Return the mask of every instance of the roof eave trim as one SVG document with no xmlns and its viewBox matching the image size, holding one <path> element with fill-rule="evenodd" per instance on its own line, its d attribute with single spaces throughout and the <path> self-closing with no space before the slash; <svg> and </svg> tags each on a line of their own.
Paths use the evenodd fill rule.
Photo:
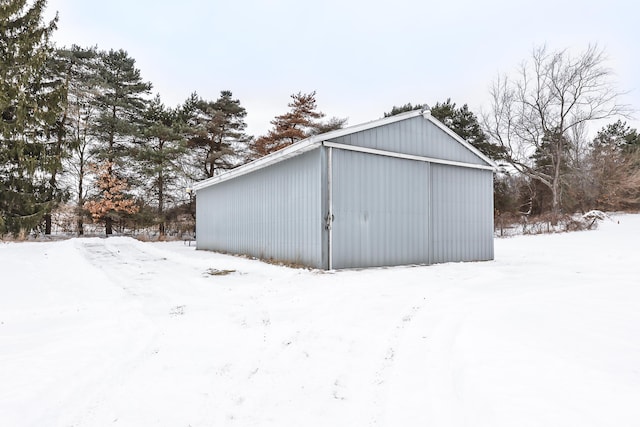
<svg viewBox="0 0 640 427">
<path fill-rule="evenodd" d="M 277 163 L 287 158 L 296 156 L 319 147 L 321 143 L 306 139 L 276 152 L 263 157 L 246 164 L 230 170 L 214 177 L 203 180 L 198 182 L 193 185 L 193 189 L 197 191 L 215 184 L 253 172 L 266 167 L 272 164 Z"/>
</svg>

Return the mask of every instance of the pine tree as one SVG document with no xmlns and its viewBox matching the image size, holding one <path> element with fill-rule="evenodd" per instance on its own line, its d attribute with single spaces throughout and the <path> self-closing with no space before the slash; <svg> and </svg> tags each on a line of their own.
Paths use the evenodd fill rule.
<svg viewBox="0 0 640 427">
<path fill-rule="evenodd" d="M 253 145 L 253 152 L 259 157 L 263 156 L 286 147 L 313 134 L 320 124 L 319 119 L 326 115 L 318 111 L 315 98 L 316 92 L 314 91 L 308 94 L 299 93 L 291 95 L 292 100 L 288 105 L 290 111 L 282 115 L 276 117 L 270 122 L 274 127 L 268 134 L 257 139 Z"/>
<path fill-rule="evenodd" d="M 47 175 L 53 168 L 57 168 L 56 159 L 48 158 L 51 153 L 47 145 L 60 111 L 61 92 L 54 82 L 47 79 L 47 65 L 52 53 L 50 37 L 56 27 L 57 17 L 49 23 L 43 23 L 42 17 L 47 0 L 36 0 L 30 7 L 26 0 L 0 1 L 0 217 L 0 234 L 8 231 L 15 234 L 28 232 L 39 224 L 43 216 L 53 204 L 56 191 Z"/>
<path fill-rule="evenodd" d="M 619 120 L 611 124 L 607 125 L 599 131 L 594 139 L 592 146 L 595 150 L 608 149 L 619 152 L 626 152 L 631 151 L 640 147 L 640 136 L 636 129 L 632 129 L 626 122 Z"/>
<path fill-rule="evenodd" d="M 410 102 L 399 107 L 393 106 L 390 112 L 385 112 L 383 117 L 389 117 L 406 112 L 417 110 L 423 110 L 429 108 L 427 104 L 418 104 L 414 105 Z"/>
<path fill-rule="evenodd" d="M 98 92 L 98 85 L 97 66 L 98 54 L 96 48 L 83 48 L 75 45 L 68 49 L 59 49 L 57 55 L 64 61 L 67 92 L 65 107 L 64 122 L 66 139 L 70 147 L 70 154 L 65 163 L 68 178 L 75 183 L 76 227 L 77 233 L 81 236 L 84 232 L 84 218 L 86 213 L 84 205 L 88 189 L 86 184 L 86 180 L 89 174 L 89 164 L 93 159 L 92 152 L 96 142 L 92 132 L 97 118 L 96 99 Z"/>
<path fill-rule="evenodd" d="M 571 142 L 559 132 L 553 131 L 549 131 L 543 136 L 540 143 L 534 152 L 530 157 L 533 163 L 534 167 L 542 173 L 552 175 L 556 173 L 566 176 L 568 175 L 569 166 L 564 159 L 568 158 L 571 146 Z M 530 183 L 534 196 L 531 202 L 531 213 L 536 214 L 541 214 L 545 212 L 549 212 L 552 208 L 553 202 L 553 191 L 562 201 L 562 208 L 567 201 L 562 197 L 568 190 L 567 185 L 568 183 L 566 179 L 561 181 L 556 179 L 557 187 L 553 190 L 541 183 L 534 180 Z M 561 161 L 560 167 L 556 167 L 557 161 Z"/>
<path fill-rule="evenodd" d="M 68 198 L 68 187 L 60 182 L 65 172 L 63 161 L 70 157 L 74 146 L 74 141 L 68 137 L 68 120 L 72 110 L 68 101 L 71 82 L 70 62 L 65 52 L 61 50 L 55 50 L 50 57 L 45 68 L 44 77 L 42 81 L 42 87 L 49 92 L 50 98 L 60 106 L 57 116 L 52 115 L 48 121 L 55 123 L 48 133 L 48 137 L 46 143 L 45 156 L 43 160 L 45 174 L 48 180 L 47 198 L 50 202 L 44 217 L 46 235 L 51 234 L 52 222 L 51 213 L 60 203 Z"/>
<path fill-rule="evenodd" d="M 98 159 L 113 165 L 105 170 L 125 176 L 126 167 L 125 163 L 132 141 L 141 136 L 141 127 L 142 115 L 147 103 L 145 96 L 149 94 L 152 84 L 143 81 L 139 71 L 135 66 L 135 60 L 129 56 L 125 50 L 111 50 L 107 52 L 100 52 L 97 73 L 99 80 L 99 94 L 96 98 L 97 118 L 93 131 L 102 146 L 97 150 Z M 105 218 L 105 230 L 107 235 L 112 234 L 112 219 L 108 214 Z"/>
<path fill-rule="evenodd" d="M 138 172 L 142 177 L 145 183 L 144 187 L 156 203 L 156 211 L 158 228 L 160 236 L 165 236 L 165 206 L 172 201 L 175 188 L 180 172 L 180 164 L 186 150 L 178 111 L 166 108 L 162 103 L 159 94 L 149 103 L 144 114 L 144 123 L 143 138 L 136 148 L 136 163 L 138 167 Z"/>
<path fill-rule="evenodd" d="M 325 122 L 320 122 L 316 124 L 314 128 L 310 129 L 310 130 L 307 136 L 313 135 L 317 135 L 325 133 L 344 128 L 347 123 L 348 119 L 346 118 L 333 117 Z"/>
<path fill-rule="evenodd" d="M 245 119 L 247 112 L 238 99 L 233 99 L 232 91 L 224 90 L 216 101 L 204 101 L 194 93 L 185 103 L 183 107 L 183 113 L 189 126 L 188 135 L 188 145 L 195 155 L 195 162 L 200 169 L 200 176 L 206 178 L 215 176 L 219 171 L 231 169 L 239 164 L 247 143 L 250 139 L 245 132 L 246 126 Z"/>
<path fill-rule="evenodd" d="M 503 147 L 488 141 L 486 136 L 481 127 L 475 114 L 471 112 L 466 104 L 459 108 L 456 108 L 456 104 L 447 99 L 445 103 L 436 103 L 430 110 L 431 115 L 443 123 L 463 139 L 468 142 L 489 158 L 496 160 L 504 158 L 505 151 Z"/>
</svg>

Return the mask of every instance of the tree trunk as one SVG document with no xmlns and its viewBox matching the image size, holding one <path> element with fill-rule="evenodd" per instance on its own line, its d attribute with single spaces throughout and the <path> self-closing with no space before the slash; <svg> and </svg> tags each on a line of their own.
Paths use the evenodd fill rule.
<svg viewBox="0 0 640 427">
<path fill-rule="evenodd" d="M 108 169 L 107 169 L 109 177 L 113 177 L 113 165 L 115 153 L 114 154 L 115 138 L 115 130 L 112 123 L 109 130 L 108 150 L 107 159 L 109 163 Z M 111 217 L 107 215 L 105 218 L 105 233 L 108 237 L 113 234 L 113 221 Z M 112 118 L 114 124 L 117 117 L 117 110 L 115 104 L 112 108 Z"/>
<path fill-rule="evenodd" d="M 564 137 L 561 135 L 555 135 L 554 144 L 555 142 L 555 151 L 554 156 L 555 158 L 553 163 L 554 167 L 554 174 L 551 187 L 552 195 L 552 200 L 551 223 L 554 227 L 557 225 L 560 215 L 561 206 L 560 205 L 560 191 L 561 167 L 564 163 L 563 152 L 565 148 L 564 143 Z"/>
<path fill-rule="evenodd" d="M 84 153 L 81 154 L 79 177 L 78 182 L 78 200 L 76 216 L 77 226 L 77 233 L 80 237 L 84 234 L 83 229 L 83 213 L 84 205 L 83 192 L 84 194 L 83 188 L 84 166 Z"/>
<path fill-rule="evenodd" d="M 560 204 L 558 187 L 558 183 L 555 179 L 551 188 L 552 194 L 552 198 L 551 221 L 551 225 L 556 226 L 558 222 L 560 215 Z"/>
<path fill-rule="evenodd" d="M 80 213 L 77 218 L 77 234 L 78 236 L 82 236 L 84 235 L 83 228 L 83 221 L 82 216 Z"/>
<path fill-rule="evenodd" d="M 57 133 L 54 155 L 56 162 L 51 174 L 50 181 L 49 179 L 50 197 L 51 201 L 55 198 L 54 194 L 57 183 L 57 174 L 59 171 L 59 167 L 62 167 L 61 163 L 62 155 L 62 148 L 64 140 L 64 125 L 67 120 L 67 107 L 65 107 L 62 119 L 59 121 L 56 129 Z M 52 220 L 50 211 L 45 214 L 45 235 L 51 235 L 51 222 Z M 67 75 L 65 87 L 68 87 L 69 79 Z"/>
<path fill-rule="evenodd" d="M 51 235 L 52 223 L 52 218 L 50 213 L 48 213 L 44 215 L 45 225 L 45 235 Z"/>
<path fill-rule="evenodd" d="M 165 236 L 165 231 L 164 204 L 164 179 L 162 170 L 160 170 L 158 177 L 158 213 L 160 222 L 159 223 L 159 233 L 161 239 Z"/>
</svg>

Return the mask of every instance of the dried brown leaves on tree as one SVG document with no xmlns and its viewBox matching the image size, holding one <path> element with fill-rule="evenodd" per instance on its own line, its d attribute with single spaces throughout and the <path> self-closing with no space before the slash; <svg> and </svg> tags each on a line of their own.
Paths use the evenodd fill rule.
<svg viewBox="0 0 640 427">
<path fill-rule="evenodd" d="M 267 135 L 259 137 L 253 144 L 253 151 L 258 158 L 286 147 L 311 135 L 317 127 L 322 124 L 317 121 L 326 115 L 324 113 L 317 111 L 316 97 L 316 92 L 314 91 L 308 94 L 299 92 L 290 96 L 292 100 L 288 105 L 291 110 L 284 114 L 275 117 L 271 122 L 274 127 L 269 131 Z"/>
<path fill-rule="evenodd" d="M 640 207 L 640 149 L 630 153 L 628 153 L 618 159 L 617 164 L 613 165 L 609 164 L 607 160 L 601 159 L 599 166 L 603 169 L 599 169 L 596 178 L 599 178 L 596 205 L 601 208 L 608 211 L 613 211 L 629 209 L 636 209 Z"/>
<path fill-rule="evenodd" d="M 100 192 L 98 198 L 86 202 L 84 207 L 91 215 L 95 223 L 100 222 L 108 218 L 114 219 L 119 214 L 132 214 L 137 213 L 139 209 L 134 200 L 127 198 L 126 193 L 128 186 L 125 180 L 117 177 L 113 172 L 113 162 L 106 161 L 102 166 L 92 166 L 97 174 L 96 185 Z"/>
<path fill-rule="evenodd" d="M 640 208 L 640 137 L 635 129 L 630 128 L 627 124 L 620 120 L 603 128 L 594 139 L 589 159 L 590 169 L 590 191 L 594 200 L 593 205 L 599 209 L 611 211 Z"/>
</svg>

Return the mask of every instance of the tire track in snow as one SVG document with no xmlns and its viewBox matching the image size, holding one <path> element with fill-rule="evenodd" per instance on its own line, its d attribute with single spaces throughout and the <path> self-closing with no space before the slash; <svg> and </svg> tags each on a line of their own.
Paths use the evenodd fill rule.
<svg viewBox="0 0 640 427">
<path fill-rule="evenodd" d="M 187 305 L 178 300 L 163 288 L 169 283 L 180 283 L 180 273 L 184 267 L 170 262 L 164 257 L 137 247 L 137 242 L 117 238 L 115 239 L 94 239 L 77 242 L 77 249 L 87 260 L 93 266 L 104 273 L 110 282 L 124 291 L 137 315 L 131 313 L 127 316 L 138 316 L 141 322 L 128 328 L 133 345 L 124 349 L 126 355 L 102 375 L 99 390 L 92 392 L 82 410 L 72 416 L 73 425 L 95 425 L 100 419 L 98 413 L 102 413 L 111 406 L 108 402 L 113 401 L 135 373 L 144 368 L 156 357 L 162 348 L 162 340 L 169 323 L 184 315 Z M 193 267 L 188 268 L 193 271 Z"/>
<path fill-rule="evenodd" d="M 211 285 L 202 288 L 199 283 L 211 283 L 205 270 L 162 251 L 133 240 L 117 238 L 83 242 L 83 249 L 90 262 L 103 271 L 116 286 L 120 287 L 140 305 L 142 313 L 151 321 L 156 330 L 145 350 L 123 376 L 135 377 L 138 371 L 144 371 L 147 376 L 163 365 L 175 363 L 176 352 L 184 352 L 184 348 L 176 350 L 173 342 L 179 333 L 186 334 L 178 325 L 183 317 L 190 317 L 190 307 L 197 307 L 194 316 L 206 316 L 202 310 L 210 310 L 211 304 L 202 304 L 202 295 L 211 295 Z M 265 302 L 273 299 L 272 293 L 281 293 L 276 283 L 289 281 L 295 273 L 288 273 L 282 277 L 270 278 L 246 299 L 235 300 L 238 304 L 236 326 L 247 331 L 249 339 L 254 339 L 252 351 L 254 356 L 245 361 L 238 361 L 225 355 L 216 354 L 202 373 L 212 381 L 225 384 L 225 392 L 221 395 L 216 387 L 205 397 L 197 396 L 203 409 L 187 415 L 192 422 L 201 417 L 200 425 L 211 425 L 212 420 L 222 416 L 226 422 L 255 423 L 257 419 L 253 411 L 246 409 L 246 406 L 260 408 L 254 392 L 247 394 L 247 384 L 256 384 L 260 387 L 276 386 L 269 370 L 264 368 L 272 358 L 278 358 L 287 346 L 279 342 L 280 335 L 273 335 L 271 306 Z M 115 384 L 106 393 L 117 394 L 121 388 L 127 390 L 127 384 Z M 226 409 L 225 414 L 217 414 L 216 408 L 222 403 Z M 166 347 L 171 356 L 164 356 Z M 243 290 L 237 295 L 242 298 Z M 108 406 L 114 403 L 104 403 Z"/>
<path fill-rule="evenodd" d="M 169 260 L 164 254 L 159 254 L 152 248 L 146 248 L 140 243 L 132 239 L 111 238 L 80 243 L 80 249 L 92 265 L 103 271 L 114 284 L 120 287 L 132 296 L 145 298 L 144 304 L 145 308 L 154 307 L 166 311 L 166 315 L 174 309 L 181 306 L 185 309 L 184 296 L 195 296 L 189 287 L 184 286 L 185 278 L 197 277 L 202 272 L 195 267 L 182 264 L 174 259 Z"/>
<path fill-rule="evenodd" d="M 369 425 L 374 426 L 384 425 L 385 408 L 385 404 L 389 390 L 388 384 L 389 380 L 393 374 L 393 369 L 398 349 L 405 331 L 411 324 L 414 319 L 426 304 L 426 296 L 421 303 L 412 306 L 401 318 L 396 324 L 387 342 L 387 348 L 379 367 L 376 372 L 373 381 L 375 387 L 372 408 L 376 408 Z"/>
<path fill-rule="evenodd" d="M 61 419 L 62 424 L 75 426 L 90 425 L 95 425 L 95 416 L 100 410 L 109 395 L 113 395 L 115 390 L 126 381 L 130 373 L 134 372 L 150 355 L 150 351 L 157 334 L 157 329 L 154 324 L 144 312 L 136 299 L 130 298 L 135 294 L 123 287 L 124 304 L 119 305 L 113 313 L 120 321 L 119 335 L 123 338 L 120 347 L 121 353 L 109 363 L 105 363 L 101 370 L 86 372 L 86 377 L 81 381 L 76 381 L 79 387 L 77 391 L 73 409 L 67 412 Z M 92 240 L 76 240 L 75 248 L 81 256 L 85 258 L 89 264 L 98 270 L 104 272 L 108 283 L 118 284 L 114 276 L 110 274 L 103 263 L 97 260 L 108 260 L 107 264 L 112 265 L 118 257 L 118 251 L 108 247 L 102 242 L 96 242 Z M 83 380 L 90 377 L 90 384 Z"/>
<path fill-rule="evenodd" d="M 457 361 L 458 352 L 457 345 L 461 329 L 474 305 L 474 301 L 452 296 L 450 290 L 430 297 L 429 310 L 421 312 L 419 316 L 415 316 L 410 328 L 406 329 L 403 335 L 403 341 L 412 345 L 403 348 L 395 359 L 395 365 L 387 387 L 387 394 L 380 412 L 394 415 L 394 422 L 398 425 L 429 425 L 433 423 L 441 425 L 463 425 L 465 421 L 466 409 L 463 397 L 460 393 L 460 388 Z M 402 393 L 406 390 L 420 390 L 420 393 L 410 394 Z M 458 295 L 454 290 L 453 295 Z"/>
</svg>

